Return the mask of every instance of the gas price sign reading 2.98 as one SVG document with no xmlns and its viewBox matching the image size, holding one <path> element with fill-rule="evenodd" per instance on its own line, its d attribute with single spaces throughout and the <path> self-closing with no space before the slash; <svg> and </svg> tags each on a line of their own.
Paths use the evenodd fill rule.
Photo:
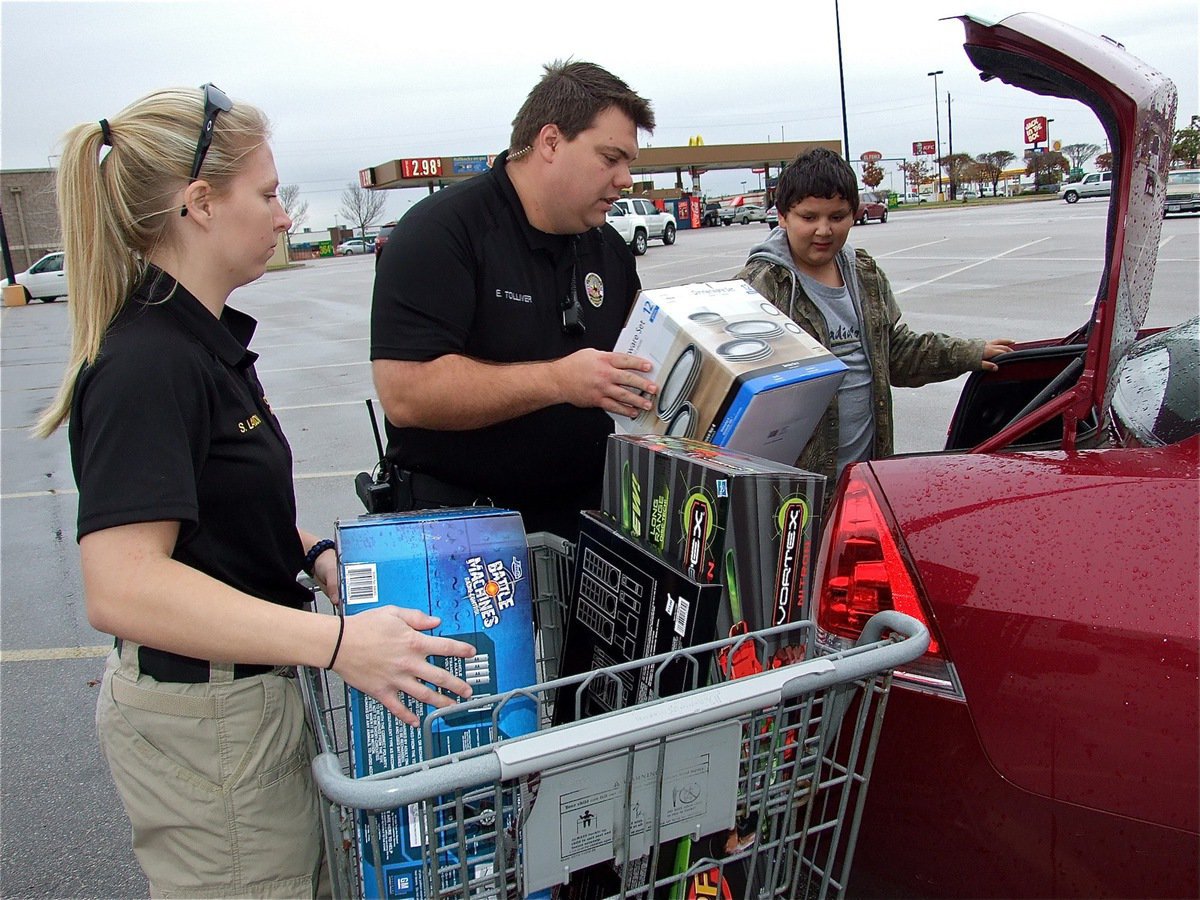
<svg viewBox="0 0 1200 900">
<path fill-rule="evenodd" d="M 440 177 L 442 173 L 442 158 L 407 158 L 401 160 L 401 168 L 402 178 L 413 178 Z"/>
</svg>

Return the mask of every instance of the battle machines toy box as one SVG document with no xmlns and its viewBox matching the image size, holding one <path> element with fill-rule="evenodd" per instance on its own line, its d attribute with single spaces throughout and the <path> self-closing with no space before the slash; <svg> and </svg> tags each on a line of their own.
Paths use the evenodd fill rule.
<svg viewBox="0 0 1200 900">
<path fill-rule="evenodd" d="M 341 588 L 347 616 L 386 605 L 415 608 L 442 619 L 434 634 L 466 641 L 476 647 L 477 655 L 469 659 L 433 657 L 433 661 L 471 684 L 474 696 L 499 693 L 535 683 L 535 651 L 530 583 L 526 577 L 527 549 L 521 517 L 516 513 L 487 507 L 363 516 L 337 522 L 336 534 L 341 566 Z M 431 746 L 426 746 L 421 729 L 409 727 L 390 714 L 376 699 L 348 688 L 353 772 L 357 778 L 537 730 L 536 710 L 532 701 L 505 704 L 495 733 L 489 707 L 433 720 Z M 417 806 L 380 815 L 380 837 L 386 898 L 418 898 L 435 894 L 434 886 L 425 884 L 421 845 L 426 843 L 424 814 Z M 360 861 L 366 898 L 378 896 L 371 838 L 360 813 L 359 828 Z M 479 851 L 481 871 L 491 864 L 491 843 L 485 835 L 468 845 Z M 403 695 L 407 707 L 423 719 L 433 709 Z"/>
<path fill-rule="evenodd" d="M 740 622 L 753 631 L 802 618 L 818 539 L 825 478 L 797 468 L 685 438 L 657 435 L 612 435 L 607 446 L 602 509 L 618 523 L 622 531 L 642 541 L 696 580 L 723 585 L 723 599 L 717 625 L 717 637 L 726 637 Z"/>
<path fill-rule="evenodd" d="M 614 415 L 617 433 L 651 433 L 694 438 L 731 449 L 790 464 L 798 457 L 845 374 L 844 364 L 744 281 L 687 284 L 640 292 L 614 350 L 647 358 L 654 365 L 647 377 L 660 385 L 652 408 L 633 419 Z"/>
</svg>

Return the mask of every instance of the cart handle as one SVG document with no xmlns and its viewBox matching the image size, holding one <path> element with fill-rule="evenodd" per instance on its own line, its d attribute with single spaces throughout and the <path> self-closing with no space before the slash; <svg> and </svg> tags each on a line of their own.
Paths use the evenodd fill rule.
<svg viewBox="0 0 1200 900">
<path fill-rule="evenodd" d="M 323 752 L 312 761 L 314 775 L 321 792 L 330 800 L 346 807 L 375 810 L 393 809 L 463 788 L 507 780 L 575 763 L 771 707 L 806 693 L 810 694 L 899 667 L 920 657 L 929 645 L 929 633 L 923 624 L 906 614 L 884 610 L 872 616 L 864 629 L 860 652 L 834 657 L 820 657 L 519 737 L 495 744 L 472 756 L 434 760 L 403 772 L 356 779 L 343 774 L 337 755 Z M 903 635 L 903 640 L 880 641 L 885 631 Z"/>
</svg>

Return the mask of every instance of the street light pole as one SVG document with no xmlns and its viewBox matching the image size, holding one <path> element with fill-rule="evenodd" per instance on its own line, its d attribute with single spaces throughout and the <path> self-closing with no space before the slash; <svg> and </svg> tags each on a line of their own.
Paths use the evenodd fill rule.
<svg viewBox="0 0 1200 900">
<path fill-rule="evenodd" d="M 941 154 L 940 131 L 940 114 L 938 102 L 938 98 L 937 75 L 944 74 L 944 70 L 937 70 L 926 74 L 932 76 L 934 80 L 936 145 L 937 151 L 935 162 L 937 168 L 938 182 L 938 199 L 942 200 L 942 177 Z"/>
<path fill-rule="evenodd" d="M 850 160 L 850 153 L 848 137 L 848 126 L 843 69 L 839 10 L 837 0 L 835 0 L 835 19 L 837 40 L 842 119 L 843 123 L 843 154 L 845 159 Z"/>
</svg>

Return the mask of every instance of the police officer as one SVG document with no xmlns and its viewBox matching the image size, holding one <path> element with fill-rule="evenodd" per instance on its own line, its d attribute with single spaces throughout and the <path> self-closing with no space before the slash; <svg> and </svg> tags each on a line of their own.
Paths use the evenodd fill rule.
<svg viewBox="0 0 1200 900">
<path fill-rule="evenodd" d="M 57 182 L 71 300 L 71 354 L 60 390 L 35 429 L 46 437 L 68 418 L 71 459 L 79 491 L 78 528 L 86 606 L 91 625 L 118 638 L 107 663 L 96 708 L 100 744 L 132 825 L 134 849 L 154 896 L 311 897 L 324 892 L 319 805 L 308 764 L 312 740 L 291 666 L 328 667 L 414 725 L 397 692 L 440 706 L 449 703 L 426 682 L 469 696 L 468 685 L 425 660 L 428 655 L 472 656 L 469 644 L 419 633 L 438 622 L 414 610 L 379 609 L 346 618 L 308 613 L 295 575 L 303 567 L 337 598 L 334 544 L 297 528 L 290 448 L 264 397 L 248 344 L 256 322 L 225 304 L 232 290 L 261 276 L 289 222 L 276 195 L 278 181 L 262 113 L 206 84 L 202 90 L 167 90 L 149 94 L 111 119 L 79 126 L 66 135 Z"/>
<path fill-rule="evenodd" d="M 611 352 L 640 285 L 631 251 L 606 223 L 605 214 L 631 182 L 630 165 L 638 154 L 637 131 L 655 127 L 651 105 L 611 73 L 589 62 L 555 62 L 530 93 L 514 121 L 510 146 L 488 173 L 425 198 L 399 221 L 388 240 L 377 270 L 372 308 L 371 353 L 375 385 L 387 417 L 388 456 L 399 473 L 400 508 L 484 504 L 520 509 L 527 529 L 575 535 L 579 510 L 599 506 L 606 437 L 613 429 L 609 413 L 633 417 L 649 406 L 657 387 L 643 376 L 652 366 L 641 358 Z"/>
</svg>

